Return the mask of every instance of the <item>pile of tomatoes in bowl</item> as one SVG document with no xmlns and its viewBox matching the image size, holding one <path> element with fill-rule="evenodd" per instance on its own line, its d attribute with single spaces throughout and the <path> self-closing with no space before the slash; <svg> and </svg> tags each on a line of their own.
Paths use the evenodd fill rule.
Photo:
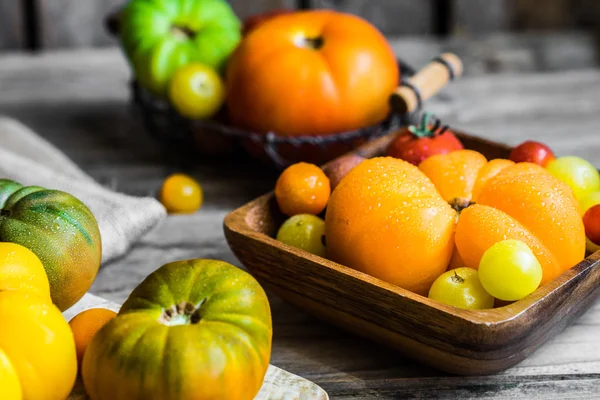
<svg viewBox="0 0 600 400">
<path fill-rule="evenodd" d="M 257 15 L 242 21 L 236 16 L 226 0 L 195 1 L 173 0 L 169 9 L 141 0 L 130 0 L 119 13 L 114 31 L 118 36 L 133 73 L 136 90 L 142 92 L 143 104 L 153 103 L 152 112 L 168 110 L 170 116 L 177 116 L 180 126 L 170 122 L 165 134 L 175 137 L 186 122 L 193 123 L 192 134 L 203 145 L 215 147 L 211 142 L 222 141 L 218 134 L 237 138 L 238 133 L 247 133 L 243 145 L 251 154 L 261 156 L 264 151 L 256 146 L 256 142 L 270 134 L 279 138 L 328 137 L 376 126 L 384 122 L 390 114 L 388 98 L 400 82 L 400 66 L 388 41 L 376 27 L 358 16 L 330 10 L 277 10 Z M 294 146 L 289 150 L 290 156 L 310 160 L 315 146 Z M 329 159 L 350 149 L 331 147 L 332 153 L 323 157 Z M 208 129 L 217 126 L 223 129 Z"/>
<path fill-rule="evenodd" d="M 425 116 L 421 125 L 407 127 L 398 133 L 383 155 L 368 159 L 352 154 L 340 158 L 322 168 L 306 163 L 297 163 L 284 170 L 277 181 L 274 194 L 279 210 L 288 217 L 279 228 L 275 238 L 285 244 L 328 259 L 440 302 L 462 308 L 480 310 L 502 306 L 526 297 L 584 259 L 587 254 L 600 250 L 600 172 L 586 160 L 573 156 L 556 157 L 550 148 L 543 143 L 527 141 L 514 148 L 507 158 L 488 159 L 479 152 L 465 148 L 451 130 Z"/>
</svg>

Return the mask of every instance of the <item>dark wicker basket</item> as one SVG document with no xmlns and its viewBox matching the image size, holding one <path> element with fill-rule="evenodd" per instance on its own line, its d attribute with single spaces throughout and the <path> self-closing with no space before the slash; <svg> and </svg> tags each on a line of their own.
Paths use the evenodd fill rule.
<svg viewBox="0 0 600 400">
<path fill-rule="evenodd" d="M 170 149 L 187 149 L 194 148 L 204 156 L 222 156 L 235 154 L 241 151 L 245 151 L 254 157 L 272 164 L 279 169 L 299 161 L 304 161 L 322 164 L 361 145 L 367 141 L 380 137 L 399 127 L 413 121 L 418 112 L 402 115 L 391 115 L 379 124 L 352 131 L 323 136 L 305 136 L 289 137 L 279 136 L 274 133 L 260 134 L 239 129 L 227 123 L 227 114 L 225 109 L 213 120 L 204 121 L 187 119 L 178 114 L 166 101 L 158 99 L 133 81 L 131 85 L 131 101 L 137 116 L 141 121 L 146 131 Z M 401 76 L 408 77 L 413 74 L 413 69 L 401 62 Z"/>
</svg>

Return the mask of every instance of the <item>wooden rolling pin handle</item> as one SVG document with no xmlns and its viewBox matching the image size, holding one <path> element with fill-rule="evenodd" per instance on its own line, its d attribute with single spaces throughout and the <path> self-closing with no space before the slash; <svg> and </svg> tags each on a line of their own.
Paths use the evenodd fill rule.
<svg viewBox="0 0 600 400">
<path fill-rule="evenodd" d="M 426 66 L 408 79 L 403 81 L 390 97 L 390 103 L 392 111 L 399 114 L 404 114 L 415 110 L 421 108 L 422 102 L 431 97 L 441 90 L 447 83 L 461 75 L 463 71 L 463 66 L 461 61 L 455 54 L 449 53 L 445 53 L 434 59 Z"/>
</svg>

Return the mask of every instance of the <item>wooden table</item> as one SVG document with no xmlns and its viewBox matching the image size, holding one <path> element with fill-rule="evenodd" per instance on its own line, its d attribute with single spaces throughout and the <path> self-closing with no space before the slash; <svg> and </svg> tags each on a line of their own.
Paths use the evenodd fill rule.
<svg viewBox="0 0 600 400">
<path fill-rule="evenodd" d="M 130 73 L 118 49 L 49 53 L 39 56 L 9 55 L 0 57 L 0 112 L 17 118 L 46 137 L 100 182 L 123 192 L 136 195 L 154 194 L 163 178 L 171 172 L 180 171 L 192 174 L 204 185 L 205 203 L 197 214 L 189 216 L 172 216 L 140 241 L 127 256 L 103 267 L 92 289 L 93 293 L 121 303 L 146 275 L 168 261 L 196 257 L 218 258 L 240 265 L 227 247 L 222 231 L 222 220 L 227 212 L 272 188 L 277 173 L 244 161 L 234 167 L 229 159 L 209 163 L 201 158 L 185 160 L 171 154 L 142 132 L 130 115 L 127 85 Z M 327 390 L 332 399 L 404 398 L 411 397 L 444 398 L 600 398 L 600 302 L 574 324 L 517 367 L 496 376 L 465 378 L 451 376 L 418 364 L 394 352 L 319 321 L 271 295 L 274 323 L 273 364 L 313 381 Z M 600 167 L 600 69 L 573 70 L 562 72 L 516 72 L 514 68 L 507 72 L 488 73 L 477 69 L 455 83 L 427 105 L 451 126 L 512 145 L 530 137 L 547 142 L 560 155 L 572 154 L 584 157 Z M 405 54 L 421 64 L 437 54 L 439 43 L 407 40 L 395 42 L 395 49 L 427 49 Z"/>
</svg>

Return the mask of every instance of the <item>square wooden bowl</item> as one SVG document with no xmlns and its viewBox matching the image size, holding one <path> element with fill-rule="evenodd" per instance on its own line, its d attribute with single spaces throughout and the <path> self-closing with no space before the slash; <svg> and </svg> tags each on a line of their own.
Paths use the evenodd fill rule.
<svg viewBox="0 0 600 400">
<path fill-rule="evenodd" d="M 593 254 L 554 280 L 541 287 L 526 298 L 503 307 L 481 311 L 464 310 L 442 304 L 337 263 L 284 244 L 274 239 L 277 229 L 285 218 L 278 209 L 273 194 L 268 193 L 228 214 L 224 221 L 225 236 L 233 252 L 263 286 L 287 301 L 328 322 L 394 348 L 423 363 L 451 373 L 462 375 L 476 375 L 497 373 L 517 364 L 528 356 L 549 339 L 560 332 L 589 307 L 600 292 L 600 251 Z M 466 147 L 480 152 L 490 159 L 508 157 L 511 147 L 459 133 L 459 137 Z M 355 152 L 367 158 L 380 155 L 394 138 L 392 134 L 362 146 Z"/>
</svg>

